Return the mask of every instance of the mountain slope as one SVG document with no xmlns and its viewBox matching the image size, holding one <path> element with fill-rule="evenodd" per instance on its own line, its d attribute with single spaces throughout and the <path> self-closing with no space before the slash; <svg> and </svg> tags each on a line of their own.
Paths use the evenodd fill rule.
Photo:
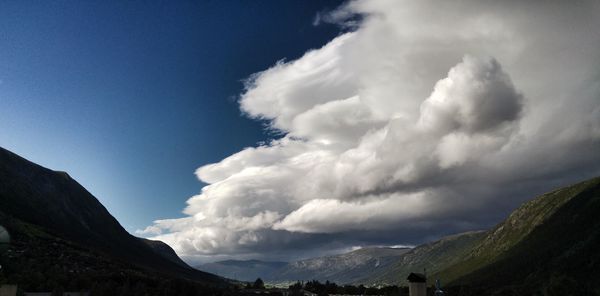
<svg viewBox="0 0 600 296">
<path fill-rule="evenodd" d="M 161 241 L 145 239 L 146 238 L 138 238 L 147 245 L 159 255 L 182 267 L 187 268 L 192 268 L 180 258 L 170 246 L 165 243 Z"/>
<path fill-rule="evenodd" d="M 198 266 L 199 269 L 224 277 L 244 281 L 253 281 L 260 277 L 263 279 L 269 279 L 273 277 L 273 274 L 279 270 L 287 264 L 287 262 L 275 262 L 255 260 L 226 260 L 212 263 L 208 263 Z"/>
<path fill-rule="evenodd" d="M 1 223 L 20 226 L 9 231 L 17 237 L 34 238 L 39 241 L 51 236 L 53 241 L 60 241 L 72 246 L 79 246 L 106 257 L 106 260 L 122 262 L 146 270 L 206 283 L 223 283 L 222 279 L 214 275 L 199 271 L 177 262 L 172 257 L 162 255 L 143 241 L 129 234 L 110 214 L 98 200 L 66 173 L 49 170 L 26 160 L 0 147 L 0 216 L 3 220 Z M 24 229 L 33 231 L 18 235 Z"/>
<path fill-rule="evenodd" d="M 506 287 L 525 294 L 552 286 L 573 286 L 576 282 L 593 283 L 595 278 L 600 278 L 600 229 L 600 182 L 600 178 L 596 178 L 547 193 L 525 203 L 517 209 L 504 221 L 489 231 L 472 232 L 450 236 L 434 242 L 418 246 L 402 255 L 394 258 L 394 262 L 378 269 L 368 270 L 368 274 L 358 278 L 354 283 L 371 285 L 392 284 L 406 285 L 405 277 L 411 272 L 421 272 L 426 268 L 431 282 L 440 277 L 444 283 L 452 282 L 452 285 L 465 285 L 486 291 Z M 598 288 L 577 284 L 578 289 L 587 289 L 580 294 L 589 294 L 589 289 Z"/>
<path fill-rule="evenodd" d="M 412 272 L 423 272 L 424 268 L 429 273 L 434 273 L 446 268 L 457 262 L 463 255 L 485 235 L 484 231 L 471 232 L 463 233 L 446 237 L 434 242 L 421 245 L 410 250 L 410 251 L 395 259 L 393 263 L 383 268 L 374 271 L 366 277 L 357 282 L 361 284 L 376 285 L 384 285 L 388 284 L 403 285 L 407 285 L 406 276 Z"/>
<path fill-rule="evenodd" d="M 364 248 L 344 254 L 315 258 L 292 262 L 276 272 L 269 280 L 274 281 L 284 281 L 307 280 L 317 279 L 323 282 L 327 280 L 341 284 L 352 283 L 360 281 L 367 276 L 379 269 L 385 268 L 396 260 L 411 249 L 406 248 Z"/>
<path fill-rule="evenodd" d="M 599 289 L 599 286 L 588 286 L 600 277 L 600 216 L 600 178 L 595 178 L 577 184 L 556 190 L 538 197 L 524 204 L 515 211 L 503 222 L 488 232 L 484 238 L 458 263 L 441 272 L 439 276 L 454 281 L 455 286 L 460 284 L 493 289 L 500 287 L 508 287 L 522 294 L 528 294 L 541 289 L 551 289 L 556 286 L 574 286 L 578 289 Z M 592 293 L 587 291 L 580 291 L 581 295 Z"/>
</svg>

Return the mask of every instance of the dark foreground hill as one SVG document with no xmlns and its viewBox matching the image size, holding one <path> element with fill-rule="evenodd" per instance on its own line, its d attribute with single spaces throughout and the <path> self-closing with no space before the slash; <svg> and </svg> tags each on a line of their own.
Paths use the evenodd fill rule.
<svg viewBox="0 0 600 296">
<path fill-rule="evenodd" d="M 140 278 L 152 283 L 152 279 L 169 279 L 185 281 L 210 287 L 225 286 L 225 281 L 220 277 L 191 268 L 177 257 L 171 248 L 161 242 L 144 240 L 130 235 L 104 207 L 96 198 L 66 173 L 53 171 L 28 161 L 0 147 L 0 223 L 7 228 L 13 239 L 8 252 L 2 256 L 2 276 L 4 280 L 27 285 L 29 289 L 40 290 L 71 284 L 81 286 L 92 285 L 99 280 L 127 281 L 131 278 Z"/>
</svg>

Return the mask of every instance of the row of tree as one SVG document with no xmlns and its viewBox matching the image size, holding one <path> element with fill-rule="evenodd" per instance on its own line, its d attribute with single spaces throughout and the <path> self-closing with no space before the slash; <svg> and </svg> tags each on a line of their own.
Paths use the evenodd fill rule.
<svg viewBox="0 0 600 296">
<path fill-rule="evenodd" d="M 313 281 L 297 282 L 289 287 L 292 293 L 304 290 L 309 291 L 318 295 L 346 294 L 347 295 L 375 295 L 398 296 L 408 295 L 408 287 L 400 287 L 395 285 L 379 287 L 366 287 L 363 285 L 353 286 L 355 285 L 338 285 L 335 283 L 327 281 L 324 283 L 314 280 Z"/>
</svg>

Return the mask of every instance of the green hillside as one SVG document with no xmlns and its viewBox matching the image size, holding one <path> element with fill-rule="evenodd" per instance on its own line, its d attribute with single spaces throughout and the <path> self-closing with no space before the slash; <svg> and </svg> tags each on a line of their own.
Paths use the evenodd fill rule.
<svg viewBox="0 0 600 296">
<path fill-rule="evenodd" d="M 373 285 L 396 284 L 405 285 L 405 276 L 411 272 L 421 272 L 426 269 L 431 285 L 437 278 L 455 288 L 449 288 L 452 293 L 458 295 L 578 295 L 600 295 L 597 281 L 600 277 L 600 188 L 600 177 L 552 191 L 537 197 L 523 204 L 506 219 L 491 230 L 460 234 L 444 238 L 438 241 L 418 246 L 398 258 L 385 268 L 375 270 L 365 279 L 355 283 Z"/>
<path fill-rule="evenodd" d="M 394 263 L 382 269 L 374 270 L 367 278 L 356 283 L 372 285 L 387 285 L 391 284 L 402 285 L 407 285 L 406 276 L 412 272 L 422 272 L 425 268 L 428 273 L 435 273 L 455 263 L 475 244 L 484 236 L 485 232 L 480 231 L 476 232 L 469 232 L 446 237 L 434 242 L 418 246 L 396 259 Z"/>
<path fill-rule="evenodd" d="M 570 292 L 577 291 L 583 295 L 600 294 L 597 280 L 600 276 L 600 206 L 600 178 L 596 178 L 556 190 L 538 197 L 524 204 L 515 211 L 503 222 L 488 232 L 484 238 L 459 262 L 435 275 L 453 283 L 453 285 L 466 285 L 492 290 L 496 290 L 502 287 L 508 291 L 523 295 L 531 294 L 539 292 L 554 295 L 550 291 L 569 288 Z"/>
</svg>

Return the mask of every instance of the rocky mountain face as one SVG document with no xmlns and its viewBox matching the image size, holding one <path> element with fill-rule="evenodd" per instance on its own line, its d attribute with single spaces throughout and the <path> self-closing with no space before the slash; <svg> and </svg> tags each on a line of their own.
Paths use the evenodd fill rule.
<svg viewBox="0 0 600 296">
<path fill-rule="evenodd" d="M 364 248 L 343 254 L 313 258 L 286 263 L 282 262 L 267 262 L 255 260 L 242 261 L 230 260 L 201 265 L 197 268 L 226 277 L 241 280 L 252 281 L 259 277 L 271 283 L 277 283 L 314 280 L 335 282 L 341 284 L 390 285 L 390 284 L 403 285 L 407 284 L 406 277 L 409 273 L 417 271 L 421 272 L 425 269 L 430 273 L 438 272 L 457 262 L 480 240 L 485 236 L 486 232 L 479 231 L 459 234 L 446 237 L 434 242 L 418 246 L 414 248 Z"/>
<path fill-rule="evenodd" d="M 346 284 L 359 282 L 379 269 L 385 269 L 391 264 L 397 261 L 399 257 L 411 250 L 407 248 L 385 248 L 374 247 L 358 249 L 354 251 L 338 255 L 320 257 L 290 262 L 271 262 L 255 260 L 230 260 L 204 264 L 197 267 L 200 269 L 229 278 L 248 281 L 253 281 L 259 277 L 268 282 L 279 283 L 314 280 L 335 282 L 339 284 Z"/>
<path fill-rule="evenodd" d="M 437 241 L 417 246 L 399 257 L 394 259 L 392 263 L 383 268 L 376 270 L 355 283 L 357 284 L 378 285 L 387 285 L 391 284 L 400 285 L 407 285 L 406 276 L 412 272 L 426 272 L 430 274 L 438 272 L 457 262 L 479 241 L 484 237 L 485 231 L 474 231 L 445 237 Z"/>
<path fill-rule="evenodd" d="M 224 283 L 223 279 L 214 275 L 196 270 L 181 261 L 169 247 L 162 243 L 143 240 L 129 234 L 96 198 L 66 173 L 53 171 L 28 161 L 0 147 L 0 224 L 5 225 L 13 238 L 11 246 L 13 259 L 34 260 L 40 259 L 53 260 L 44 254 L 62 251 L 51 246 L 63 245 L 62 250 L 78 258 L 88 258 L 83 262 L 97 260 L 104 262 L 114 262 L 115 266 L 130 266 L 139 272 L 156 272 L 170 277 L 181 278 L 209 284 L 219 284 Z M 57 263 L 72 264 L 67 260 L 61 261 L 57 259 Z M 21 254 L 27 254 L 34 257 L 26 258 Z M 95 266 L 93 262 L 88 262 L 90 266 Z M 13 272 L 19 272 L 18 267 Z"/>
<path fill-rule="evenodd" d="M 327 280 L 341 284 L 359 282 L 368 275 L 373 273 L 380 269 L 384 269 L 393 263 L 410 250 L 407 248 L 363 248 L 345 254 L 315 258 L 292 262 L 277 271 L 270 280 L 275 281 L 281 281 L 308 280 L 317 279 L 323 282 Z"/>
</svg>

